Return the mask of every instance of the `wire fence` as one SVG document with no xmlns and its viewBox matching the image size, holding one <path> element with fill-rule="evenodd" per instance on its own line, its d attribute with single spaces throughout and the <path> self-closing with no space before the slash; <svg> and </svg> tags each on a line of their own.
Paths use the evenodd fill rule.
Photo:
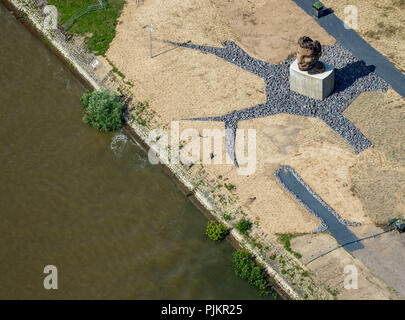
<svg viewBox="0 0 405 320">
<path fill-rule="evenodd" d="M 98 0 L 99 3 L 97 4 L 90 5 L 87 7 L 80 10 L 75 13 L 62 25 L 65 30 L 68 30 L 75 22 L 78 19 L 82 16 L 90 12 L 92 12 L 98 10 L 104 9 L 105 7 L 102 0 Z"/>
</svg>

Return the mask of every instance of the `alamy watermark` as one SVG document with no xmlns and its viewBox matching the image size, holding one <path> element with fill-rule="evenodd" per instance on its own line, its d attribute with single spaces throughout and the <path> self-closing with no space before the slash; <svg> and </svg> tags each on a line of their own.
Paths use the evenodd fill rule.
<svg viewBox="0 0 405 320">
<path fill-rule="evenodd" d="M 348 275 L 344 277 L 344 287 L 346 290 L 357 289 L 358 289 L 358 271 L 356 266 L 354 265 L 346 265 L 344 269 L 344 273 Z"/>
<path fill-rule="evenodd" d="M 347 29 L 352 29 L 357 30 L 358 28 L 358 10 L 357 6 L 353 5 L 346 5 L 344 9 L 344 17 L 345 15 L 344 22 L 344 27 Z"/>
<path fill-rule="evenodd" d="M 233 132 L 227 132 L 228 129 L 203 129 L 201 135 L 195 128 L 189 128 L 185 129 L 180 132 L 178 121 L 171 121 L 170 135 L 164 129 L 155 129 L 150 131 L 147 141 L 150 146 L 148 157 L 149 161 L 153 164 L 163 163 L 164 164 L 175 164 L 182 163 L 187 165 L 196 164 L 232 164 L 234 163 L 225 150 L 225 136 L 233 136 Z M 234 149 L 238 164 L 237 173 L 240 175 L 248 175 L 253 174 L 256 170 L 256 129 L 237 129 Z"/>
<path fill-rule="evenodd" d="M 43 273 L 48 275 L 44 278 L 43 283 L 43 285 L 46 290 L 52 290 L 50 289 L 57 290 L 58 288 L 58 271 L 56 266 L 52 265 L 46 265 L 44 268 Z"/>
</svg>

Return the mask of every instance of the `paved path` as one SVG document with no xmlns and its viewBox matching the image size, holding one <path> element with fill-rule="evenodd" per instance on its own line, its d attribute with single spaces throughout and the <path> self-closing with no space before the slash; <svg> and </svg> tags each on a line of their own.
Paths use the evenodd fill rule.
<svg viewBox="0 0 405 320">
<path fill-rule="evenodd" d="M 342 21 L 332 13 L 318 19 L 315 19 L 321 27 L 322 27 L 330 34 L 341 44 L 352 52 L 358 59 L 363 60 L 369 65 L 373 65 L 376 67 L 375 72 L 391 85 L 394 90 L 402 96 L 405 97 L 405 75 L 396 68 L 392 63 L 376 50 L 352 29 L 346 29 Z M 310 15 L 312 16 L 312 4 L 316 1 L 312 0 L 293 0 L 295 3 Z"/>
<path fill-rule="evenodd" d="M 393 288 L 405 299 L 405 274 L 404 270 L 405 262 L 405 233 L 401 234 L 395 230 L 380 236 L 363 241 L 365 248 L 354 253 L 354 255 L 358 258 L 373 272 Z M 367 226 L 364 230 L 360 231 L 357 227 L 355 232 L 359 238 L 382 232 L 383 230 L 377 227 Z"/>
</svg>

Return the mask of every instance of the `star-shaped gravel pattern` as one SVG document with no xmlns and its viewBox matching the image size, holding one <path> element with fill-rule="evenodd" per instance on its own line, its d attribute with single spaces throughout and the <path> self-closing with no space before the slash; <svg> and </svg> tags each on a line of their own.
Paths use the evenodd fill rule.
<svg viewBox="0 0 405 320">
<path fill-rule="evenodd" d="M 169 42 L 174 45 L 193 49 L 212 54 L 260 77 L 264 80 L 266 89 L 266 102 L 220 116 L 202 117 L 182 120 L 217 121 L 225 122 L 225 130 L 226 150 L 236 166 L 238 166 L 235 150 L 236 129 L 239 121 L 265 117 L 278 114 L 290 114 L 309 117 L 320 118 L 343 138 L 354 147 L 355 154 L 371 146 L 371 142 L 343 115 L 343 111 L 363 92 L 376 91 L 381 91 L 385 92 L 388 88 L 388 84 L 374 72 L 375 66 L 368 66 L 362 61 L 358 59 L 348 50 L 338 43 L 332 46 L 324 46 L 321 60 L 335 68 L 335 87 L 331 95 L 321 101 L 304 96 L 290 90 L 289 85 L 289 68 L 295 57 L 284 61 L 277 65 L 253 58 L 232 41 L 223 42 L 223 48 L 183 43 Z"/>
</svg>

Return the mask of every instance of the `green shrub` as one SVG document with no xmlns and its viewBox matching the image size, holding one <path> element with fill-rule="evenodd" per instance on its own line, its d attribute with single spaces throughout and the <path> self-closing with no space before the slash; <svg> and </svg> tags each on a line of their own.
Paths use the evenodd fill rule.
<svg viewBox="0 0 405 320">
<path fill-rule="evenodd" d="M 225 238 L 228 233 L 228 229 L 227 228 L 224 224 L 220 223 L 216 223 L 215 221 L 209 221 L 206 229 L 206 233 L 209 238 L 214 241 L 221 241 Z"/>
<path fill-rule="evenodd" d="M 269 293 L 270 286 L 267 279 L 267 274 L 263 267 L 259 264 L 254 261 L 253 255 L 249 252 L 245 250 L 239 250 L 234 252 L 232 257 L 233 267 L 235 274 L 242 279 L 248 281 L 252 285 L 258 288 L 261 295 L 264 295 Z"/>
<path fill-rule="evenodd" d="M 252 225 L 252 223 L 248 220 L 244 218 L 242 218 L 235 226 L 235 228 L 241 232 L 242 234 L 246 235 L 250 232 Z"/>
<path fill-rule="evenodd" d="M 288 233 L 282 234 L 276 233 L 277 236 L 279 241 L 283 244 L 284 248 L 291 253 L 297 258 L 299 259 L 303 257 L 302 256 L 300 253 L 296 252 L 291 249 L 291 240 L 296 237 L 301 236 L 306 234 L 304 233 Z"/>
<path fill-rule="evenodd" d="M 227 190 L 231 191 L 236 189 L 236 186 L 232 184 L 226 184 L 225 182 L 224 186 L 225 186 Z"/>
<path fill-rule="evenodd" d="M 114 131 L 122 126 L 122 112 L 123 106 L 116 95 L 109 90 L 102 90 L 98 91 L 94 91 L 90 93 L 86 93 L 82 96 L 81 100 L 86 112 L 83 117 L 83 121 L 102 131 Z"/>
<path fill-rule="evenodd" d="M 319 1 L 316 1 L 313 5 L 314 8 L 318 10 L 322 9 L 323 8 L 323 4 Z"/>
</svg>

